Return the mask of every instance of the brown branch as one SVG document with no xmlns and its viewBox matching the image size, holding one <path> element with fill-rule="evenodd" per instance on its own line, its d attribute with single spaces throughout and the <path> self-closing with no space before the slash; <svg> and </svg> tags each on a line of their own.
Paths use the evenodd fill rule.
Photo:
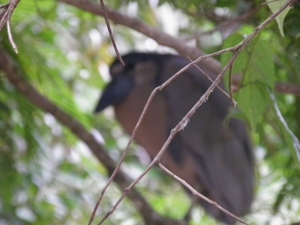
<svg viewBox="0 0 300 225">
<path fill-rule="evenodd" d="M 274 90 L 277 92 L 287 94 L 291 94 L 297 97 L 300 97 L 300 86 L 290 83 L 280 82 L 282 81 L 276 81 L 275 84 Z M 238 91 L 241 81 L 241 76 L 239 75 L 235 75 L 232 80 L 232 84 L 233 86 L 232 88 L 234 92 L 237 91 Z"/>
<path fill-rule="evenodd" d="M 249 225 L 245 221 L 236 216 L 227 210 L 222 207 L 216 202 L 211 200 L 203 195 L 197 191 L 190 185 L 184 180 L 179 177 L 166 168 L 163 164 L 159 163 L 158 162 L 159 167 L 166 173 L 172 177 L 180 183 L 185 187 L 194 195 L 202 199 L 212 205 L 219 209 L 221 211 L 229 215 L 233 218 L 242 223 L 246 225 Z"/>
<path fill-rule="evenodd" d="M 140 21 L 140 20 L 124 15 L 112 9 L 106 7 L 107 14 L 109 19 L 115 23 L 120 24 L 127 27 L 135 30 L 151 38 L 161 45 L 169 47 L 174 49 L 180 54 L 191 58 L 192 59 L 196 59 L 200 56 L 204 55 L 205 53 L 198 49 L 193 47 L 187 46 L 183 40 L 169 35 L 158 29 Z M 100 6 L 97 4 L 88 0 L 56 0 L 79 8 L 83 10 L 103 17 L 104 15 L 99 8 Z M 277 82 L 275 88 L 276 91 L 284 93 L 289 93 L 297 95 L 295 96 L 300 96 L 300 91 L 298 86 L 294 86 L 289 84 L 285 84 Z M 199 64 L 202 68 L 206 68 L 218 74 L 221 70 L 220 62 L 212 58 L 207 58 Z M 245 14 L 243 19 L 248 18 L 248 14 Z M 294 1 L 291 1 L 291 6 Z M 252 11 L 248 13 L 252 14 Z M 273 20 L 274 18 L 270 19 Z M 223 52 L 219 53 L 222 54 Z"/>
<path fill-rule="evenodd" d="M 15 52 L 18 53 L 17 47 L 13 39 L 12 33 L 11 32 L 10 23 L 10 19 L 14 10 L 17 6 L 20 1 L 21 0 L 10 0 L 10 2 L 4 5 L 2 5 L 0 9 L 4 10 L 2 11 L 0 15 L 0 31 L 1 31 L 4 25 L 7 24 L 7 29 L 9 40 L 11 44 L 12 45 Z"/>
<path fill-rule="evenodd" d="M 205 55 L 205 53 L 198 49 L 193 47 L 188 46 L 185 42 L 178 38 L 169 35 L 159 29 L 142 22 L 138 19 L 127 16 L 120 13 L 107 7 L 106 6 L 106 11 L 109 19 L 115 23 L 120 24 L 133 29 L 151 38 L 156 41 L 159 45 L 167 46 L 176 50 L 180 55 L 184 55 L 193 59 L 195 59 L 202 55 Z M 81 9 L 87 11 L 96 15 L 104 16 L 100 9 L 99 11 L 99 5 L 93 2 L 86 0 L 57 0 L 57 1 L 66 3 L 72 5 Z M 206 68 L 218 74 L 221 70 L 221 66 L 219 62 L 214 59 L 210 58 L 205 60 L 205 62 L 201 62 L 201 67 Z"/>
<path fill-rule="evenodd" d="M 248 19 L 260 9 L 260 7 L 257 7 L 233 19 L 227 20 L 216 25 L 216 27 L 210 30 L 197 33 L 191 35 L 183 39 L 186 41 L 188 41 L 200 38 L 202 36 L 211 35 L 214 33 L 220 31 L 218 32 L 222 33 L 222 30 L 228 30 L 229 28 L 234 26 L 236 28 L 232 30 L 231 30 L 230 34 L 234 32 L 235 30 L 239 28 L 239 24 L 240 24 Z"/>
<path fill-rule="evenodd" d="M 229 78 L 228 78 L 229 80 L 228 85 L 228 89 L 230 96 L 231 101 L 233 106 L 235 107 L 237 104 L 234 100 L 233 97 L 232 84 L 231 80 L 232 82 L 232 69 L 233 65 L 232 64 L 229 68 Z"/>
<path fill-rule="evenodd" d="M 233 107 L 236 107 L 237 103 L 233 98 L 232 95 L 230 95 L 218 85 L 217 84 L 217 88 L 226 96 L 231 99 Z M 193 65 L 203 74 L 207 77 L 207 79 L 211 81 L 212 83 L 213 81 L 213 79 L 204 71 L 196 64 Z M 191 59 L 188 60 L 192 61 Z"/>
<path fill-rule="evenodd" d="M 69 128 L 74 135 L 75 135 L 87 145 L 95 156 L 106 168 L 109 174 L 112 174 L 116 166 L 116 164 L 96 140 L 93 135 L 86 130 L 78 121 L 62 110 L 44 96 L 39 93 L 29 82 L 24 79 L 24 75 L 18 70 L 17 66 L 7 52 L 0 48 L 0 68 L 5 74 L 7 78 L 23 96 L 27 99 L 34 105 L 44 111 L 52 114 L 60 123 Z M 139 211 L 148 225 L 162 225 L 166 224 L 183 225 L 182 221 L 162 217 L 152 209 L 152 208 L 144 198 L 134 187 L 127 195 L 128 197 Z M 130 185 L 132 179 L 121 170 L 119 170 L 115 177 L 115 182 L 119 185 L 121 189 L 124 189 Z"/>
<path fill-rule="evenodd" d="M 88 225 L 91 225 L 95 217 L 96 213 L 96 212 L 107 189 L 114 179 L 116 175 L 120 169 L 121 164 L 123 161 L 128 151 L 129 147 L 132 144 L 129 142 L 130 144 L 123 153 L 121 158 L 115 168 L 113 172 L 108 181 L 102 190 L 98 199 L 94 207 L 93 211 L 89 220 Z M 117 57 L 123 66 L 125 66 L 125 64 L 120 54 L 116 45 L 112 31 L 110 25 L 109 20 L 106 13 L 106 8 L 103 0 L 100 0 L 101 8 L 102 12 L 104 16 L 107 28 L 109 32 L 110 37 Z"/>
<path fill-rule="evenodd" d="M 278 92 L 284 93 L 287 94 L 292 94 L 298 97 L 300 97 L 300 86 L 295 85 L 290 83 L 285 83 L 278 81 L 275 84 L 275 91 Z"/>
<path fill-rule="evenodd" d="M 111 28 L 108 17 L 107 16 L 106 12 L 106 8 L 103 0 L 100 0 L 101 8 L 101 13 L 103 13 L 105 20 L 106 25 L 110 36 L 110 38 L 112 42 L 115 52 L 117 56 L 117 57 L 123 66 L 125 65 L 125 64 L 119 52 L 116 44 L 114 38 Z"/>
<path fill-rule="evenodd" d="M 10 0 L 10 2 L 0 7 L 5 11 L 2 14 L 1 12 L 0 23 L 0 30 L 2 30 L 3 26 L 7 23 L 8 19 L 9 21 L 14 10 L 17 6 L 20 1 L 21 0 Z"/>
<path fill-rule="evenodd" d="M 15 44 L 11 30 L 10 23 L 9 19 L 7 22 L 7 29 L 9 41 L 11 44 L 15 52 L 15 53 L 19 54 L 18 53 L 17 45 Z"/>
</svg>

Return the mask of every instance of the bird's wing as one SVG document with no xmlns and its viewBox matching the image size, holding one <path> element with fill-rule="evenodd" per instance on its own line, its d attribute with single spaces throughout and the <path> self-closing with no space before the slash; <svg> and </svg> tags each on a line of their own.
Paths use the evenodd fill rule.
<svg viewBox="0 0 300 225">
<path fill-rule="evenodd" d="M 242 215 L 248 211 L 252 200 L 253 190 L 253 170 L 251 149 L 245 128 L 242 122 L 233 118 L 227 127 L 223 124 L 230 105 L 229 99 L 222 93 L 219 90 L 215 89 L 207 101 L 197 110 L 184 130 L 180 131 L 175 138 L 176 142 L 192 155 L 197 166 L 197 176 L 204 189 L 205 194 L 212 199 L 228 210 L 238 215 Z M 198 100 L 211 84 L 211 82 L 193 66 L 185 72 L 164 89 L 164 93 L 168 103 L 168 126 L 172 129 L 183 117 Z M 162 82 L 167 79 L 189 62 L 186 59 L 178 56 L 175 56 L 168 61 L 161 72 Z M 210 213 L 217 217 L 225 216 L 214 207 L 204 202 L 200 201 L 203 207 Z M 172 151 L 172 144 L 169 149 Z M 218 218 L 225 221 L 226 223 L 226 219 Z M 177 152 L 181 148 L 177 148 Z"/>
</svg>

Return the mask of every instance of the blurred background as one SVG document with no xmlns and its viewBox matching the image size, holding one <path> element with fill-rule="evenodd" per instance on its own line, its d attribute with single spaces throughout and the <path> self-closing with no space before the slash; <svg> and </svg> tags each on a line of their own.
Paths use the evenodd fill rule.
<svg viewBox="0 0 300 225">
<path fill-rule="evenodd" d="M 89 218 L 102 188 L 107 182 L 109 175 L 104 165 L 97 160 L 85 143 L 70 130 L 59 122 L 57 118 L 34 105 L 9 82 L 4 71 L 0 69 L 0 225 L 70 224 L 87 224 Z M 93 111 L 103 88 L 109 80 L 108 66 L 116 56 L 103 18 L 85 10 L 83 6 L 85 1 L 77 0 L 70 4 L 66 1 L 42 0 L 27 0 L 20 2 L 12 16 L 11 23 L 13 37 L 18 48 L 19 54 L 15 54 L 8 40 L 6 26 L 0 33 L 0 47 L 13 61 L 18 71 L 24 79 L 61 109 L 77 120 L 100 141 L 111 158 L 118 161 L 129 139 L 114 119 L 111 107 L 98 115 L 94 115 Z M 256 197 L 250 213 L 244 219 L 251 224 L 300 224 L 300 183 L 299 162 L 296 156 L 295 144 L 300 135 L 300 5 L 298 1 L 288 13 L 281 26 L 274 21 L 255 38 L 237 60 L 233 70 L 234 74 L 242 74 L 254 84 L 241 89 L 233 94 L 242 113 L 235 115 L 244 119 L 248 125 L 255 151 L 256 165 Z M 169 0 L 114 0 L 105 2 L 107 7 L 123 14 L 137 19 L 185 42 L 188 46 L 201 49 L 207 54 L 236 44 L 252 31 L 271 14 L 270 8 L 256 0 L 189 0 L 185 1 Z M 138 183 L 137 188 L 156 211 L 165 216 L 181 219 L 190 206 L 190 200 L 179 184 L 155 167 Z M 125 26 L 111 23 L 115 40 L 121 55 L 133 50 L 140 51 L 166 53 L 176 53 L 176 49 L 160 45 L 154 39 Z M 142 218 L 130 200 L 126 198 L 104 224 L 132 225 L 143 224 Z M 143 171 L 150 161 L 142 148 L 134 144 L 121 167 L 131 178 L 135 178 Z M 97 213 L 96 222 L 113 206 L 123 192 L 114 182 L 107 191 Z M 214 220 L 207 216 L 199 206 L 192 213 L 191 224 L 217 224 Z M 225 65 L 232 53 L 226 53 L 215 58 Z M 285 91 L 277 88 L 279 84 L 286 85 Z M 270 97 L 274 94 L 276 102 Z M 99 5 L 99 1 L 90 1 Z M 1 0 L 1 4 L 7 3 Z"/>
</svg>

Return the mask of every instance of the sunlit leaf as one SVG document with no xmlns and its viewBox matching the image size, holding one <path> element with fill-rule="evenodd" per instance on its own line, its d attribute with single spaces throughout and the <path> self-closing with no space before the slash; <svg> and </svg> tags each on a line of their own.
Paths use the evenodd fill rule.
<svg viewBox="0 0 300 225">
<path fill-rule="evenodd" d="M 284 32 L 283 28 L 284 20 L 290 9 L 290 7 L 288 7 L 278 15 L 275 19 L 277 23 L 279 30 L 282 36 L 284 36 Z M 275 0 L 277 1 L 272 1 L 268 3 L 267 4 L 273 13 L 277 11 L 286 1 L 287 0 Z M 267 0 L 266 2 L 268 2 Z"/>
</svg>

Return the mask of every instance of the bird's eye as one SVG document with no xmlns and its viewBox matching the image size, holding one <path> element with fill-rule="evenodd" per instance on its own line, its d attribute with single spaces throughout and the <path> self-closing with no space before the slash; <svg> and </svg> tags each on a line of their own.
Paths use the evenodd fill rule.
<svg viewBox="0 0 300 225">
<path fill-rule="evenodd" d="M 125 66 L 124 71 L 127 72 L 133 70 L 135 66 L 135 63 L 131 63 L 129 62 L 125 64 Z"/>
</svg>

